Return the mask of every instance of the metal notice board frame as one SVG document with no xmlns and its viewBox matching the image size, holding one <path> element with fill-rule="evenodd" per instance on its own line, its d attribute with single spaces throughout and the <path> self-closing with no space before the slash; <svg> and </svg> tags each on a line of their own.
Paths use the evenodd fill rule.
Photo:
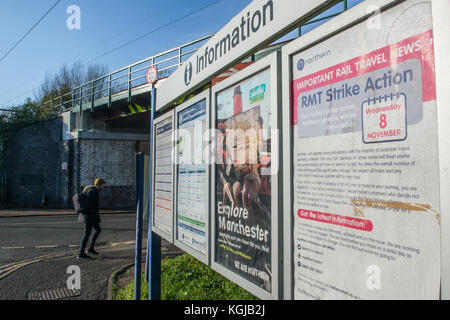
<svg viewBox="0 0 450 320">
<path fill-rule="evenodd" d="M 279 195 L 282 194 L 280 177 L 282 177 L 281 170 L 278 159 L 280 155 L 280 135 L 272 133 L 281 127 L 280 93 L 280 56 L 279 52 L 275 52 L 270 55 L 249 66 L 243 70 L 221 82 L 213 87 L 211 98 L 212 104 L 211 121 L 211 127 L 215 128 L 217 117 L 217 94 L 251 77 L 267 70 L 270 70 L 270 104 L 272 136 L 272 146 L 271 150 L 272 164 L 279 170 L 271 174 L 271 242 L 270 246 L 271 258 L 271 293 L 220 264 L 216 260 L 216 249 L 215 251 L 217 233 L 216 228 L 218 222 L 216 208 L 216 167 L 214 164 L 211 173 L 211 265 L 213 269 L 239 285 L 250 292 L 262 299 L 280 299 L 282 292 L 281 286 L 282 284 L 282 241 L 278 241 L 279 237 L 282 231 L 282 201 L 278 201 Z"/>
<path fill-rule="evenodd" d="M 206 161 L 206 179 L 205 183 L 207 192 L 205 204 L 206 214 L 207 219 L 206 222 L 206 228 L 205 233 L 206 243 L 205 254 L 188 245 L 178 239 L 178 181 L 179 159 L 177 148 L 175 148 L 175 159 L 174 182 L 175 180 L 173 191 L 174 189 L 174 229 L 173 233 L 174 237 L 174 244 L 187 253 L 204 263 L 209 265 L 210 257 L 210 231 L 209 233 L 211 215 L 210 214 L 210 195 L 209 191 L 211 187 L 210 182 L 210 173 L 211 167 L 210 160 Z M 178 141 L 179 117 L 180 113 L 185 110 L 204 100 L 206 107 L 206 130 L 209 130 L 210 126 L 210 87 L 208 89 L 178 106 L 175 110 L 176 126 L 175 141 Z M 207 151 L 203 155 L 209 155 L 209 149 L 203 149 Z M 204 144 L 208 144 L 210 142 L 202 140 Z M 193 137 L 191 137 L 191 143 L 193 143 Z"/>
<path fill-rule="evenodd" d="M 174 187 L 173 189 L 174 179 L 174 141 L 173 137 L 174 133 L 175 116 L 175 112 L 176 111 L 172 110 L 155 119 L 153 125 L 152 132 L 154 139 L 152 154 L 155 155 L 152 164 L 153 168 L 152 199 L 152 231 L 171 243 L 173 243 L 173 235 L 174 213 Z M 170 233 L 155 225 L 155 203 L 157 182 L 156 179 L 156 160 L 158 156 L 156 152 L 156 148 L 158 136 L 156 134 L 156 129 L 158 125 L 171 118 L 172 129 L 171 138 L 171 155 L 170 164 L 171 176 L 170 180 L 172 185 L 171 188 L 172 195 L 172 199 L 168 199 L 171 203 L 166 205 L 170 206 L 172 216 L 171 219 L 171 229 Z"/>
</svg>

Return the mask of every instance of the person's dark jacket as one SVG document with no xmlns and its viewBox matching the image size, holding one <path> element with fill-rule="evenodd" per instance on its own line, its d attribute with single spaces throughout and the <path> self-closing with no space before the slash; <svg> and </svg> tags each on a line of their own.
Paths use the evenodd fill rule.
<svg viewBox="0 0 450 320">
<path fill-rule="evenodd" d="M 99 208 L 99 195 L 98 191 L 96 187 L 91 187 L 86 191 L 87 195 L 87 199 L 88 207 L 86 214 L 87 218 L 91 223 L 96 223 L 94 222 L 100 223 Z"/>
</svg>

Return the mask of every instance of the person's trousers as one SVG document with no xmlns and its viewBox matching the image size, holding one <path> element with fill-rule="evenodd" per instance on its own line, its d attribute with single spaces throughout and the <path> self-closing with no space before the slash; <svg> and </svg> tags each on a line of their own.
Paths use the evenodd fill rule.
<svg viewBox="0 0 450 320">
<path fill-rule="evenodd" d="M 94 246 L 97 239 L 100 234 L 101 230 L 101 228 L 99 224 L 99 222 L 90 222 L 86 221 L 85 224 L 84 234 L 81 241 L 80 250 L 80 254 L 81 254 L 85 253 L 85 249 L 91 233 L 93 228 L 94 228 L 95 231 L 92 237 L 90 244 L 89 249 L 94 249 Z"/>
</svg>

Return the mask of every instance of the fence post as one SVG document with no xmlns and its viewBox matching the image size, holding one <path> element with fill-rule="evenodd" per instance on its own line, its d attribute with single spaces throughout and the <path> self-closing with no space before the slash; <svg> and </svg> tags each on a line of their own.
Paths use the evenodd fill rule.
<svg viewBox="0 0 450 320">
<path fill-rule="evenodd" d="M 94 81 L 92 81 L 91 88 L 91 112 L 95 111 L 94 110 Z"/>
<path fill-rule="evenodd" d="M 131 72 L 131 67 L 132 66 L 128 67 L 128 103 L 132 102 L 131 101 L 131 81 L 132 77 Z"/>
<path fill-rule="evenodd" d="M 112 107 L 111 106 L 111 83 L 112 75 L 110 74 L 109 73 L 108 89 L 108 108 Z"/>
</svg>

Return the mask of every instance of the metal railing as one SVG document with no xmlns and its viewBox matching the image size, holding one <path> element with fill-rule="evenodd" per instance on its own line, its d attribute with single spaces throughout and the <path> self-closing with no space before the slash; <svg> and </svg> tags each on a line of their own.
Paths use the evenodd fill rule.
<svg viewBox="0 0 450 320">
<path fill-rule="evenodd" d="M 153 66 L 157 68 L 159 78 L 163 78 L 167 77 L 171 74 L 180 66 L 207 40 L 213 36 L 209 35 L 204 37 L 190 42 L 183 45 L 158 54 L 117 70 L 99 78 L 92 80 L 74 88 L 72 91 L 49 100 L 43 103 L 43 105 L 50 105 L 50 110 L 58 113 L 69 110 L 81 112 L 87 103 L 92 111 L 96 100 L 104 99 L 110 108 L 113 95 L 122 92 L 127 92 L 127 98 L 129 103 L 131 100 L 132 90 L 147 83 L 146 76 L 147 70 Z"/>
</svg>

